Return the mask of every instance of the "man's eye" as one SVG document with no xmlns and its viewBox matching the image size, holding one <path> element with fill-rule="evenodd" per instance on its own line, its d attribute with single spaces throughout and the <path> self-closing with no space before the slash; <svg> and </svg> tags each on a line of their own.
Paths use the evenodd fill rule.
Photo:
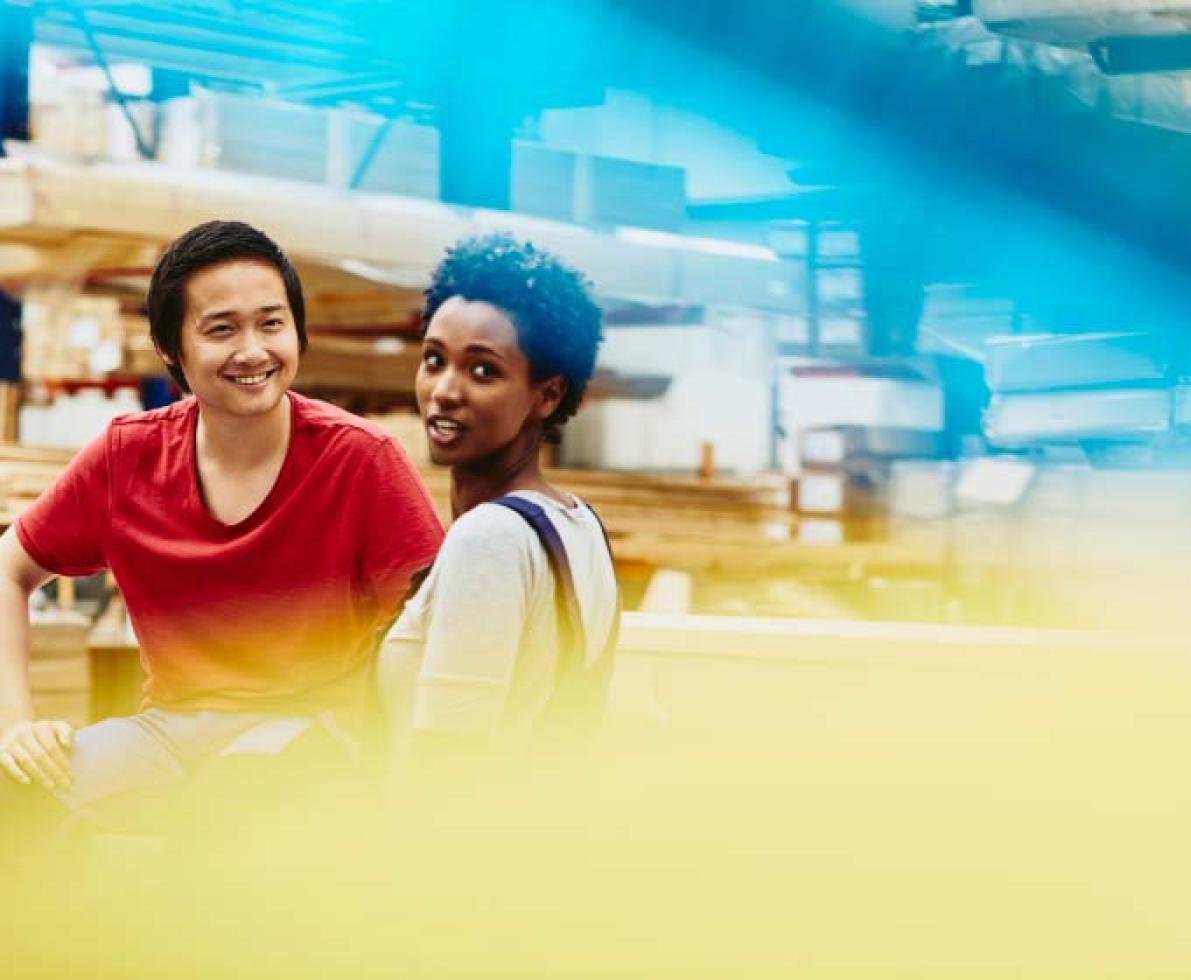
<svg viewBox="0 0 1191 980">
<path fill-rule="evenodd" d="M 283 321 L 279 318 L 271 318 L 265 321 L 264 326 L 272 328 L 279 328 L 283 325 Z"/>
<path fill-rule="evenodd" d="M 221 336 L 231 332 L 233 328 L 228 324 L 215 324 L 208 329 L 207 334 Z"/>
</svg>

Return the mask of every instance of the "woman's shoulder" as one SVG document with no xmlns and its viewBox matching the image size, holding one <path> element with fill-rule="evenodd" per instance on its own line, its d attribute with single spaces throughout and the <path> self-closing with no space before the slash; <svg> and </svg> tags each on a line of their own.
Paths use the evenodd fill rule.
<svg viewBox="0 0 1191 980">
<path fill-rule="evenodd" d="M 443 548 L 444 552 L 460 548 L 467 549 L 497 547 L 504 549 L 533 542 L 536 536 L 533 530 L 523 517 L 508 507 L 489 501 L 474 507 L 456 519 L 449 528 Z"/>
</svg>

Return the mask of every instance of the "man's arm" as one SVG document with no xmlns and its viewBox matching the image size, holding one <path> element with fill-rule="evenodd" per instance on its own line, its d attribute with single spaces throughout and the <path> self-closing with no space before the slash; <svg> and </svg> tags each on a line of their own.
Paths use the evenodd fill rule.
<svg viewBox="0 0 1191 980">
<path fill-rule="evenodd" d="M 73 736 L 71 726 L 65 721 L 35 721 L 28 672 L 29 630 L 29 599 L 35 589 L 52 576 L 33 560 L 19 541 L 14 528 L 9 528 L 0 538 L 0 766 L 8 776 L 26 785 L 35 779 L 47 789 L 69 785 L 71 778 L 69 751 Z"/>
</svg>

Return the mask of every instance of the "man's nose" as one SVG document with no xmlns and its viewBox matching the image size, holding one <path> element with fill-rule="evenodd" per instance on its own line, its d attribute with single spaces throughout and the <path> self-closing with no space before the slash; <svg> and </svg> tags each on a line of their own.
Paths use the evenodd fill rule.
<svg viewBox="0 0 1191 980">
<path fill-rule="evenodd" d="M 264 336 L 257 330 L 250 328 L 244 332 L 242 342 L 236 356 L 242 361 L 253 362 L 267 359 L 268 353 L 266 349 Z"/>
</svg>

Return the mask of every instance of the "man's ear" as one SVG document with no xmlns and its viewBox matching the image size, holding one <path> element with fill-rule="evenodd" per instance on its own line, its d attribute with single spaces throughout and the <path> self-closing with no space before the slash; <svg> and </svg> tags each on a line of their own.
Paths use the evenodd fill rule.
<svg viewBox="0 0 1191 980">
<path fill-rule="evenodd" d="M 536 413 L 538 419 L 543 421 L 551 416 L 557 409 L 566 392 L 566 383 L 562 376 L 554 376 L 542 382 L 538 387 L 539 397 L 539 402 Z"/>
<path fill-rule="evenodd" d="M 181 366 L 181 360 L 180 356 L 175 358 L 168 355 L 163 351 L 161 347 L 154 343 L 154 349 L 156 353 L 170 372 L 172 378 L 172 372 L 178 371 L 185 377 L 184 369 Z M 182 384 L 183 391 L 189 391 L 188 384 Z M 173 379 L 177 382 L 177 378 Z"/>
</svg>

